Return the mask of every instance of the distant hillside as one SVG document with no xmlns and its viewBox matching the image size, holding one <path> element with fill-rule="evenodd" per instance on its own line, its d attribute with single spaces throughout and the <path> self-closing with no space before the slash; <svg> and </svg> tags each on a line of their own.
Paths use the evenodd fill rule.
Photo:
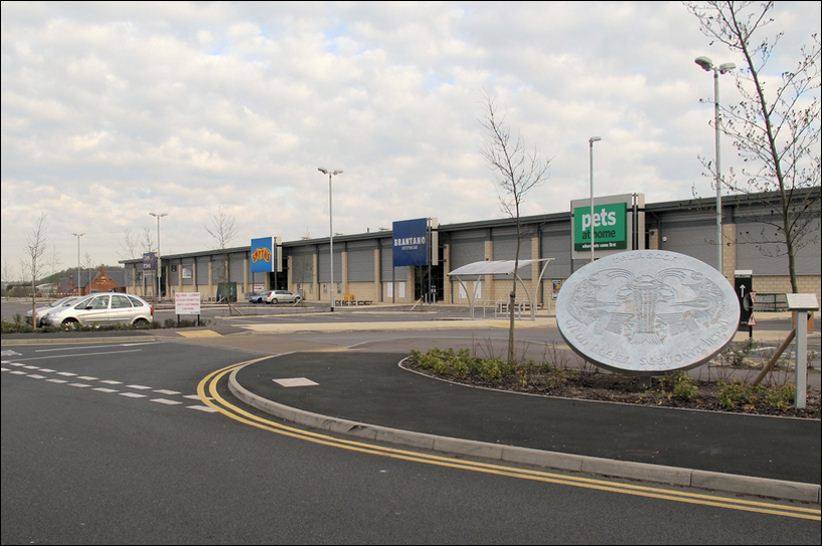
<svg viewBox="0 0 822 546">
<path fill-rule="evenodd" d="M 61 280 L 70 276 L 76 279 L 77 271 L 77 267 L 73 268 L 68 268 L 43 278 L 36 283 L 38 284 L 53 283 L 58 284 Z M 81 278 L 85 280 L 86 279 L 93 278 L 97 273 L 100 267 L 99 265 L 92 268 L 81 268 Z M 125 270 L 122 266 L 114 266 L 106 265 L 106 267 L 109 272 L 121 272 Z"/>
</svg>

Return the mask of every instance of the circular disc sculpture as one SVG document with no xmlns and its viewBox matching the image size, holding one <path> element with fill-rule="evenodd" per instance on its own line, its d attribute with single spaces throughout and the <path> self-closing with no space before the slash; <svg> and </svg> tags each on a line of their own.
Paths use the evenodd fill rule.
<svg viewBox="0 0 822 546">
<path fill-rule="evenodd" d="M 739 324 L 739 304 L 731 284 L 716 270 L 693 257 L 666 251 L 643 250 L 626 252 L 609 256 L 587 265 L 572 275 L 563 285 L 558 297 L 556 314 L 560 333 L 572 349 L 585 359 L 610 370 L 640 374 L 658 374 L 697 366 L 709 360 L 732 340 Z"/>
</svg>

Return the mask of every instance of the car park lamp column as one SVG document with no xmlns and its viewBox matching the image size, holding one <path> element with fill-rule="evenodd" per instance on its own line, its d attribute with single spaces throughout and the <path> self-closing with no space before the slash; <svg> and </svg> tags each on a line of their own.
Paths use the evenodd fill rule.
<svg viewBox="0 0 822 546">
<path fill-rule="evenodd" d="M 595 240 L 594 203 L 594 189 L 593 166 L 593 146 L 594 142 L 602 141 L 602 138 L 598 136 L 589 137 L 589 166 L 590 188 L 590 212 L 591 234 L 590 239 L 591 261 L 593 264 L 595 257 Z"/>
<path fill-rule="evenodd" d="M 73 233 L 71 234 L 77 238 L 77 285 L 76 287 L 78 296 L 81 295 L 80 290 L 80 285 L 81 281 L 80 276 L 81 267 L 80 258 L 80 238 L 86 234 L 84 233 Z"/>
<path fill-rule="evenodd" d="M 167 213 L 160 213 L 150 212 L 149 214 L 157 219 L 157 263 L 156 267 L 157 279 L 157 290 L 155 296 L 155 305 L 159 304 L 161 289 L 161 264 L 160 241 L 160 222 L 161 218 L 167 216 Z"/>
<path fill-rule="evenodd" d="M 714 85 L 714 114 L 715 142 L 715 167 L 716 189 L 716 220 L 717 268 L 720 273 L 724 275 L 723 268 L 723 252 L 722 215 L 721 180 L 720 153 L 720 119 L 719 96 L 719 74 L 725 74 L 735 69 L 734 63 L 725 63 L 719 66 L 715 66 L 710 58 L 703 56 L 695 58 L 694 62 L 706 71 L 713 71 Z"/>
<path fill-rule="evenodd" d="M 332 176 L 338 175 L 344 172 L 341 170 L 329 170 L 321 167 L 317 169 L 322 173 L 328 175 L 329 185 L 329 229 L 330 251 L 330 285 L 329 289 L 330 295 L 330 311 L 333 312 L 335 307 L 335 293 L 334 276 L 333 253 L 333 224 L 332 201 Z"/>
</svg>

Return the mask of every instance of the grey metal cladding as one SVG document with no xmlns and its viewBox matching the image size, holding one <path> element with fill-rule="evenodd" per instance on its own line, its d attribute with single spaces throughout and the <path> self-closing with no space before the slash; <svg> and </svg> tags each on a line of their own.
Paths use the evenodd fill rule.
<svg viewBox="0 0 822 546">
<path fill-rule="evenodd" d="M 660 250 L 672 251 L 690 256 L 700 260 L 710 265 L 716 266 L 716 225 L 702 221 L 698 222 L 669 222 L 667 216 L 660 221 L 659 236 L 659 246 Z"/>
<path fill-rule="evenodd" d="M 388 241 L 383 243 L 381 251 L 381 272 L 382 282 L 388 282 L 392 280 L 393 266 L 393 249 L 390 241 Z"/>
<path fill-rule="evenodd" d="M 515 231 L 512 234 L 503 236 L 496 236 L 497 229 L 493 240 L 493 260 L 514 260 L 516 255 L 516 247 L 517 239 Z M 531 235 L 523 236 L 520 240 L 520 245 L 519 260 L 531 259 Z M 519 272 L 520 278 L 527 280 L 531 279 L 531 267 L 524 267 Z M 496 275 L 495 279 L 507 279 L 507 275 Z"/>
<path fill-rule="evenodd" d="M 541 258 L 554 258 L 546 270 L 545 278 L 568 278 L 571 274 L 571 237 L 570 230 L 566 229 L 559 231 L 543 231 L 541 239 Z"/>
<path fill-rule="evenodd" d="M 474 230 L 470 231 L 449 233 L 450 249 L 450 263 L 447 265 L 450 271 L 454 270 L 462 266 L 485 259 L 485 242 L 489 234 L 488 230 Z"/>
<path fill-rule="evenodd" d="M 348 278 L 349 282 L 359 282 L 374 281 L 374 251 L 377 245 L 371 244 L 366 247 L 360 248 L 356 248 L 349 244 L 348 257 Z"/>
<path fill-rule="evenodd" d="M 210 260 L 209 257 L 198 257 L 196 260 L 197 265 L 196 276 L 196 283 L 199 285 L 208 285 L 208 269 Z"/>
<path fill-rule="evenodd" d="M 232 282 L 242 283 L 244 280 L 244 275 L 245 267 L 248 261 L 246 253 L 232 253 L 230 256 L 230 276 L 229 280 Z"/>
<path fill-rule="evenodd" d="M 755 275 L 785 275 L 787 271 L 786 247 L 784 243 L 784 236 L 772 226 L 754 222 L 738 222 L 736 226 L 736 253 L 737 258 L 736 269 L 745 269 L 752 270 Z M 795 253 L 795 263 L 797 275 L 818 275 L 821 259 L 819 241 L 810 237 Z M 818 234 L 819 227 L 811 231 Z"/>
<path fill-rule="evenodd" d="M 293 283 L 309 283 L 313 282 L 313 247 L 305 251 L 296 251 L 292 248 L 291 257 L 291 270 Z"/>
<path fill-rule="evenodd" d="M 330 282 L 331 276 L 329 257 L 329 245 L 319 245 L 318 266 L 318 282 L 325 283 Z M 342 243 L 334 245 L 334 283 L 342 281 Z"/>
</svg>

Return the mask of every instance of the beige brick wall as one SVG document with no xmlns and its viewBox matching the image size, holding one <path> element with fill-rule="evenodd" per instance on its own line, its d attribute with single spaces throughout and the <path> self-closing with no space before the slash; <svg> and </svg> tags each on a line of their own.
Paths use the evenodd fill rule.
<svg viewBox="0 0 822 546">
<path fill-rule="evenodd" d="M 753 278 L 753 290 L 759 293 L 789 293 L 792 291 L 789 277 L 785 276 L 755 276 Z M 816 293 L 817 301 L 822 303 L 822 295 L 820 295 L 820 285 L 822 282 L 822 277 L 818 276 L 800 276 L 797 278 L 798 284 L 798 288 L 801 293 Z"/>
</svg>

